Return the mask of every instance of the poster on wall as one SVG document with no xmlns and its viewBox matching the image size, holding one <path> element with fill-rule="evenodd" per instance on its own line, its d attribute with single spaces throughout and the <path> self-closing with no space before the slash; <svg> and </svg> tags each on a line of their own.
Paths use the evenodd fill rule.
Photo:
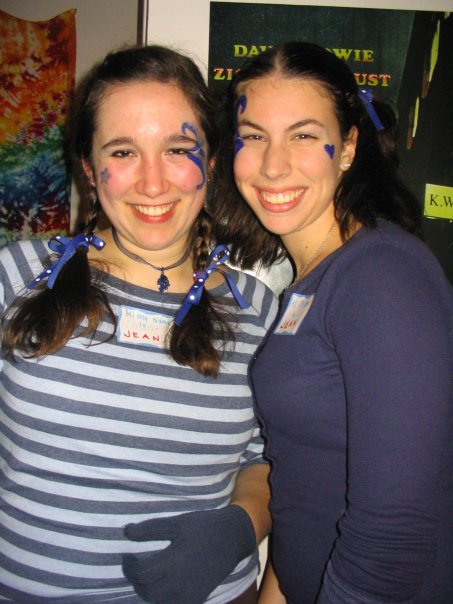
<svg viewBox="0 0 453 604">
<path fill-rule="evenodd" d="M 218 2 L 211 2 L 210 17 L 209 74 L 210 86 L 216 91 L 221 91 L 245 61 L 262 52 L 268 47 L 284 41 L 302 40 L 321 44 L 346 62 L 355 74 L 358 85 L 379 89 L 383 88 L 392 101 L 396 100 L 401 81 L 414 15 L 414 11 L 392 10 L 360 9 L 334 7 Z"/>
<path fill-rule="evenodd" d="M 234 74 L 246 61 L 278 43 L 293 40 L 304 40 L 322 45 L 347 63 L 355 75 L 357 83 L 389 101 L 397 113 L 400 127 L 399 142 L 402 172 L 407 182 L 419 199 L 425 215 L 425 239 L 442 264 L 449 277 L 453 282 L 453 121 L 450 116 L 453 102 L 453 14 L 448 12 L 274 4 L 262 3 L 210 2 L 210 17 L 208 83 L 215 94 L 220 100 Z"/>
<path fill-rule="evenodd" d="M 47 21 L 33 22 L 20 19 L 0 11 L 0 97 L 1 101 L 0 118 L 0 247 L 18 239 L 41 237 L 50 237 L 58 233 L 67 233 L 70 226 L 70 178 L 64 156 L 64 127 L 68 105 L 75 83 L 76 37 L 75 10 L 69 10 Z"/>
</svg>

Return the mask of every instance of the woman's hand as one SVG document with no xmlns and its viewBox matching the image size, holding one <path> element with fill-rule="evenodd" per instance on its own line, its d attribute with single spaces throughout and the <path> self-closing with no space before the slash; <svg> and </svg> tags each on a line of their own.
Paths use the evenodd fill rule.
<svg viewBox="0 0 453 604">
<path fill-rule="evenodd" d="M 240 506 L 230 505 L 225 508 L 189 513 L 169 517 L 153 519 L 126 526 L 125 533 L 128 538 L 134 541 L 172 541 L 168 547 L 160 551 L 141 554 L 123 554 L 123 571 L 125 576 L 133 585 L 136 592 L 143 600 L 157 604 L 202 604 L 213 590 L 229 575 L 240 561 L 253 553 L 256 547 L 256 540 L 254 528 L 249 516 Z"/>
</svg>

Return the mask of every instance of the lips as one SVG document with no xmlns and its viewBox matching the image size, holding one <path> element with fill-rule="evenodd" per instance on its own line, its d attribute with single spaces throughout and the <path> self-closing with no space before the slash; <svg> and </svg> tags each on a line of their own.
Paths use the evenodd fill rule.
<svg viewBox="0 0 453 604">
<path fill-rule="evenodd" d="M 157 217 L 165 214 L 173 209 L 174 203 L 169 204 L 156 206 L 146 206 L 136 205 L 134 206 L 135 210 L 147 216 Z"/>
<path fill-rule="evenodd" d="M 305 188 L 297 188 L 299 189 L 288 190 L 277 192 L 267 191 L 269 190 L 256 189 L 260 203 L 266 209 L 273 212 L 284 212 L 289 210 L 296 206 L 301 200 L 306 190 Z"/>
<path fill-rule="evenodd" d="M 155 224 L 165 222 L 173 216 L 177 203 L 172 201 L 171 203 L 158 205 L 131 205 L 134 215 L 140 220 L 147 223 L 153 223 Z"/>
</svg>

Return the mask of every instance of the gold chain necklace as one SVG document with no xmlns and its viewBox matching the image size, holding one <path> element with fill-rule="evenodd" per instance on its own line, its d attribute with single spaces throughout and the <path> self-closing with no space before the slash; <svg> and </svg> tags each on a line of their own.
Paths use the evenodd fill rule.
<svg viewBox="0 0 453 604">
<path fill-rule="evenodd" d="M 309 267 L 319 256 L 327 243 L 333 232 L 336 226 L 336 221 L 335 219 L 327 234 L 313 254 L 309 258 L 308 260 L 297 274 L 295 278 L 291 284 L 287 286 L 287 289 L 291 288 L 299 282 L 302 278 L 306 271 Z"/>
</svg>

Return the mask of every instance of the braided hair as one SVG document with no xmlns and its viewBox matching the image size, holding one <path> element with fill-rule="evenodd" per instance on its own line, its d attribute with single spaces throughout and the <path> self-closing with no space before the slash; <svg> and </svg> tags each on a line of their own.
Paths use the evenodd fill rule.
<svg viewBox="0 0 453 604">
<path fill-rule="evenodd" d="M 116 327 L 116 320 L 99 277 L 99 271 L 95 271 L 88 261 L 87 248 L 79 248 L 61 270 L 51 290 L 43 283 L 14 301 L 3 318 L 4 329 L 2 345 L 4 354 L 10 356 L 15 349 L 32 358 L 55 353 L 71 338 L 76 330 L 79 335 L 93 334 L 104 316 L 108 315 Z M 198 68 L 191 59 L 169 48 L 155 45 L 144 47 L 134 47 L 112 52 L 85 77 L 77 91 L 68 125 L 72 142 L 71 149 L 77 161 L 92 168 L 92 146 L 98 110 L 106 94 L 117 86 L 129 83 L 150 81 L 176 84 L 184 94 L 196 113 L 207 142 L 208 160 L 215 155 L 218 140 L 215 113 L 206 85 Z M 222 354 L 218 349 L 218 340 L 225 342 L 233 334 L 223 314 L 208 291 L 204 290 L 199 305 L 194 306 L 181 325 L 173 325 L 168 336 L 169 353 L 177 363 L 189 366 L 203 375 L 216 376 L 219 372 Z M 194 272 L 206 268 L 210 250 L 213 246 L 211 217 L 203 208 L 192 227 L 191 241 Z M 97 224 L 101 209 L 94 187 L 89 193 L 88 205 L 81 232 L 88 235 L 92 234 Z M 84 320 L 86 326 L 80 327 Z"/>
</svg>

